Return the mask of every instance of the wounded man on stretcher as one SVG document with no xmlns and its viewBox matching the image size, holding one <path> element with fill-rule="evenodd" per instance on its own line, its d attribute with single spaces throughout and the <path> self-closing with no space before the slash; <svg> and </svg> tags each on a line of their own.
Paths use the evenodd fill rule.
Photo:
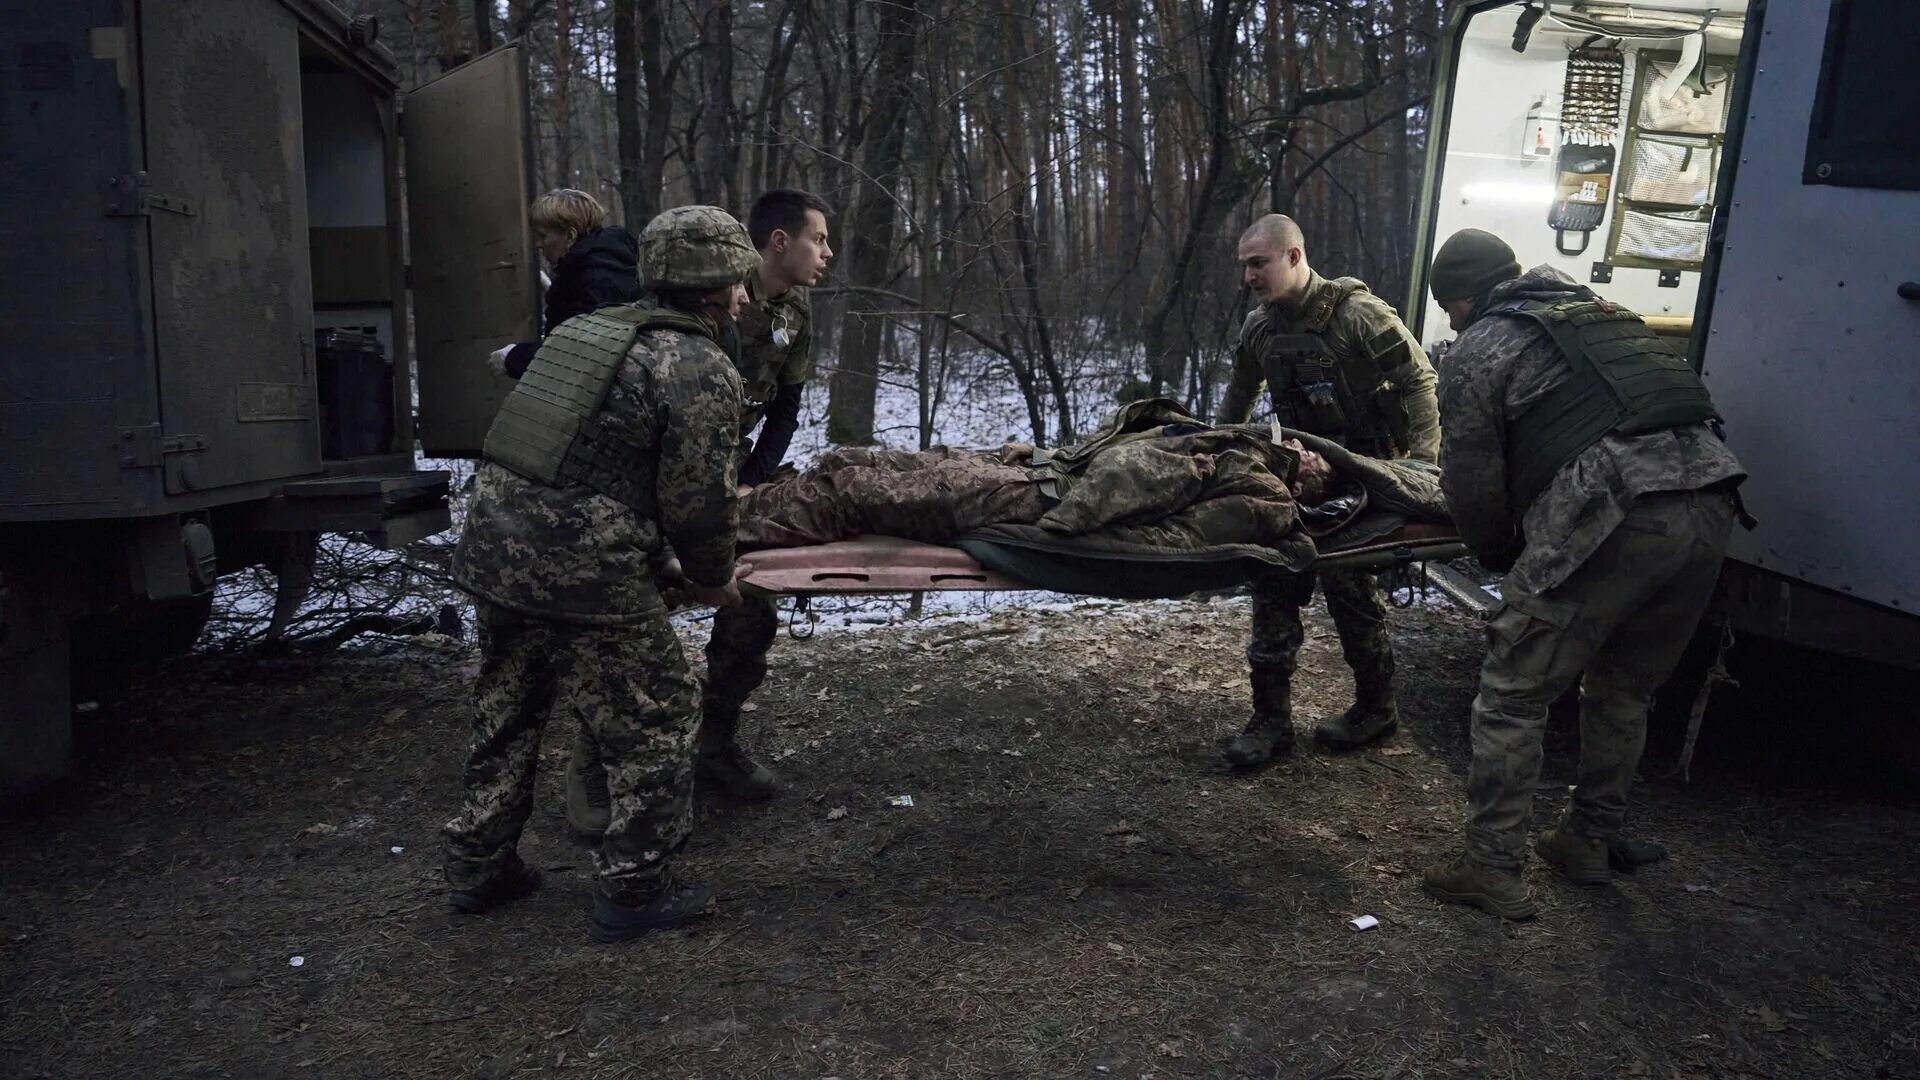
<svg viewBox="0 0 1920 1080">
<path fill-rule="evenodd" d="M 741 499 L 740 553 L 833 544 L 819 564 L 859 557 L 860 550 L 836 542 L 878 536 L 959 548 L 988 570 L 1027 586 L 1107 596 L 1171 596 L 1234 584 L 1265 570 L 1296 571 L 1355 552 L 1350 564 L 1463 554 L 1446 514 L 1435 468 L 1415 461 L 1381 461 L 1353 455 L 1327 440 L 1250 425 L 1212 427 L 1188 415 L 1169 399 L 1130 403 L 1089 439 L 1052 451 L 1014 443 L 993 451 L 836 448 L 805 472 L 756 487 Z M 763 575 L 764 556 L 749 556 L 756 569 L 750 583 L 783 592 Z"/>
</svg>

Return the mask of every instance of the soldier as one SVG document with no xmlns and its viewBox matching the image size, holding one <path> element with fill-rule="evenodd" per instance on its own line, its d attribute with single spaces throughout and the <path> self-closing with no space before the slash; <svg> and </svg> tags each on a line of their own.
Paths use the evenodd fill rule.
<svg viewBox="0 0 1920 1080">
<path fill-rule="evenodd" d="M 640 303 L 576 317 L 554 328 L 487 434 L 477 490 L 454 561 L 455 582 L 476 597 L 482 660 L 462 811 L 444 829 L 451 905 L 477 914 L 535 891 L 540 878 L 514 850 L 531 807 L 540 733 L 555 711 L 576 717 L 604 759 L 612 809 L 595 857 L 597 884 L 590 930 L 601 941 L 621 940 L 686 922 L 702 914 L 712 894 L 702 886 L 674 886 L 667 867 L 690 830 L 691 751 L 699 690 L 667 619 L 656 567 L 670 542 L 694 600 L 724 608 L 740 601 L 735 579 L 736 477 L 732 448 L 738 432 L 741 381 L 722 345 L 746 297 L 744 280 L 759 264 L 742 225 L 715 207 L 683 207 L 663 213 L 643 231 L 640 278 L 649 293 Z"/>
<path fill-rule="evenodd" d="M 1746 474 L 1709 425 L 1718 419 L 1706 390 L 1683 356 L 1629 311 L 1607 302 L 1548 265 L 1523 273 L 1512 250 L 1494 235 L 1469 228 L 1449 238 L 1436 256 L 1429 286 L 1460 335 L 1444 363 L 1439 395 L 1445 425 L 1443 489 L 1462 535 L 1483 565 L 1505 572 L 1502 605 L 1488 622 L 1489 648 L 1473 708 L 1465 856 L 1424 872 L 1429 894 L 1515 919 L 1531 918 L 1536 908 L 1521 879 L 1528 819 L 1541 765 L 1541 739 L 1549 705 L 1579 679 L 1581 763 L 1570 813 L 1535 849 L 1575 883 L 1600 886 L 1610 880 L 1608 848 L 1623 824 L 1631 778 L 1642 750 L 1650 697 L 1675 666 L 1711 594 L 1738 509 L 1735 489 Z"/>
<path fill-rule="evenodd" d="M 1223 423 L 1246 423 L 1263 381 L 1267 387 L 1281 425 L 1329 438 L 1358 453 L 1380 458 L 1411 457 L 1430 462 L 1438 460 L 1439 431 L 1433 372 L 1417 343 L 1392 309 L 1355 278 L 1324 279 L 1308 266 L 1300 230 L 1292 219 L 1274 213 L 1255 222 L 1238 241 L 1243 280 L 1263 303 L 1245 319 L 1235 353 L 1232 379 L 1218 412 Z M 1248 649 L 1254 714 L 1224 754 L 1238 768 L 1254 768 L 1293 748 L 1289 687 L 1304 634 L 1299 611 L 1312 595 L 1314 575 L 1274 574 L 1254 580 L 1252 638 Z M 1317 740 L 1335 749 L 1354 749 L 1390 735 L 1398 725 L 1392 681 L 1394 662 L 1382 594 L 1374 576 L 1365 572 L 1330 572 L 1317 575 L 1356 683 L 1355 701 L 1345 712 L 1320 720 L 1313 731 Z"/>
<path fill-rule="evenodd" d="M 758 270 L 748 278 L 749 302 L 738 319 L 740 346 L 738 362 L 744 390 L 736 460 L 741 494 L 768 480 L 781 465 L 796 430 L 803 388 L 812 364 L 808 287 L 818 284 L 833 253 L 828 242 L 828 204 L 810 193 L 780 188 L 761 195 L 749 212 L 748 231 L 760 258 Z M 739 605 L 717 610 L 707 650 L 708 672 L 701 699 L 702 716 L 694 751 L 695 771 L 736 798 L 761 801 L 778 793 L 778 777 L 743 751 L 737 736 L 744 702 L 766 677 L 767 657 L 778 629 L 777 602 L 771 595 L 747 593 Z M 605 830 L 609 812 L 606 783 L 587 732 L 576 742 L 568 773 L 568 818 L 577 831 L 592 837 Z"/>
</svg>

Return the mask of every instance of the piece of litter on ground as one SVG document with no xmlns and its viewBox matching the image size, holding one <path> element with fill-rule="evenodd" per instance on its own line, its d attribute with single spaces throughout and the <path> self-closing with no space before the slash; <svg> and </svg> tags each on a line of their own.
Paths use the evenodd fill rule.
<svg viewBox="0 0 1920 1080">
<path fill-rule="evenodd" d="M 305 957 L 300 955 L 295 955 L 290 958 L 289 962 L 290 966 L 297 968 L 303 966 L 305 962 Z"/>
<path fill-rule="evenodd" d="M 405 850 L 403 846 L 395 846 L 390 847 L 390 853 L 396 855 L 402 854 Z"/>
<path fill-rule="evenodd" d="M 889 798 L 887 803 L 891 806 L 897 807 L 910 808 L 914 806 L 914 801 L 912 796 L 903 794 Z"/>
<path fill-rule="evenodd" d="M 1349 925 L 1356 931 L 1366 931 L 1380 926 L 1379 919 L 1371 915 L 1364 915 L 1349 920 Z"/>
<path fill-rule="evenodd" d="M 333 835 L 339 831 L 337 827 L 328 823 L 317 823 L 306 827 L 300 831 L 300 835 Z"/>
<path fill-rule="evenodd" d="M 840 820 L 847 817 L 849 812 L 845 806 L 836 806 L 828 811 L 825 818 L 830 821 Z"/>
</svg>

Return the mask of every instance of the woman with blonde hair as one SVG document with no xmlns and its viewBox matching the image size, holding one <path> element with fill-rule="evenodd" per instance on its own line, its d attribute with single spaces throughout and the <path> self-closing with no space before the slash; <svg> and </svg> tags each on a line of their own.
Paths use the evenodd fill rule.
<svg viewBox="0 0 1920 1080">
<path fill-rule="evenodd" d="M 553 271 L 545 299 L 542 338 L 566 319 L 612 305 L 632 302 L 639 297 L 637 240 L 623 227 L 606 225 L 606 210 L 591 194 L 575 189 L 556 189 L 536 198 L 528 213 L 536 245 Z M 495 373 L 520 378 L 538 349 L 539 341 L 510 344 L 492 353 L 488 360 Z"/>
</svg>

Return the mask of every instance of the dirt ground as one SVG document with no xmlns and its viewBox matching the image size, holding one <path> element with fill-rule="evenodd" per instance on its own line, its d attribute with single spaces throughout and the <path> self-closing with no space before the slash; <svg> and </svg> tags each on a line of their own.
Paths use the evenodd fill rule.
<svg viewBox="0 0 1920 1080">
<path fill-rule="evenodd" d="M 1635 834 L 1668 844 L 1674 858 L 1594 891 L 1533 871 L 1542 916 L 1522 927 L 1424 899 L 1417 872 L 1459 842 L 1467 712 L 1481 639 L 1473 620 L 1443 608 L 1395 613 L 1405 722 L 1387 746 L 1346 756 L 1311 749 L 1251 779 L 1222 772 L 1216 746 L 1243 720 L 1244 600 L 1000 614 L 982 623 L 783 639 L 748 735 L 792 782 L 787 798 L 746 808 L 703 796 L 683 875 L 717 887 L 717 915 L 696 929 L 609 948 L 586 937 L 590 857 L 564 830 L 558 787 L 570 731 L 549 731 L 538 805 L 522 851 L 548 874 L 541 894 L 478 920 L 444 908 L 437 830 L 456 804 L 472 653 L 452 643 L 289 660 L 190 658 L 84 719 L 81 781 L 59 798 L 0 824 L 0 1077 L 1246 1077 L 1920 1077 L 1920 804 L 1905 786 L 1808 778 L 1791 769 L 1794 740 L 1821 737 L 1819 721 L 1778 736 L 1765 768 L 1714 749 L 1741 740 L 1740 691 L 1722 689 L 1692 784 L 1653 780 L 1636 789 Z M 1295 722 L 1343 704 L 1348 685 L 1324 614 L 1315 614 Z M 1541 820 L 1564 807 L 1574 739 L 1564 720 L 1552 735 Z M 1382 925 L 1356 933 L 1346 920 L 1369 913 Z M 1672 747 L 1660 746 L 1645 771 L 1661 772 Z"/>
</svg>

